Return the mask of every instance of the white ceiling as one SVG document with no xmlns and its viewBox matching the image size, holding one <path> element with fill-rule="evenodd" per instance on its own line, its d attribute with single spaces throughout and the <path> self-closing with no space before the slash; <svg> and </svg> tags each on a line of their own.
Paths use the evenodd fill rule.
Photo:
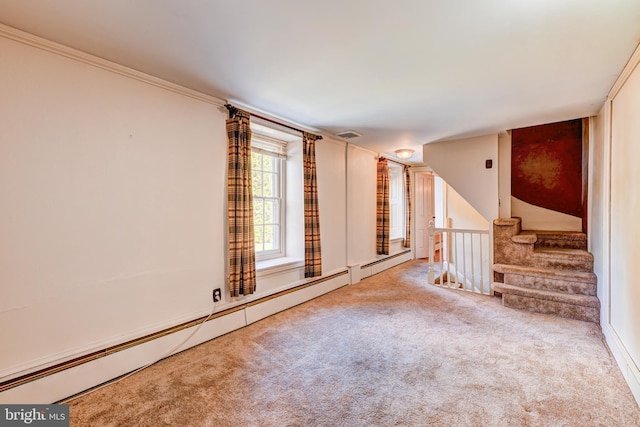
<svg viewBox="0 0 640 427">
<path fill-rule="evenodd" d="M 598 111 L 615 80 L 640 40 L 640 0 L 240 0 L 0 0 L 0 22 L 211 95 L 241 103 L 312 129 L 332 134 L 353 129 L 364 135 L 350 142 L 384 153 L 408 146 L 419 151 L 411 160 L 419 161 L 422 143 L 500 132 L 508 129 L 593 115 Z"/>
</svg>

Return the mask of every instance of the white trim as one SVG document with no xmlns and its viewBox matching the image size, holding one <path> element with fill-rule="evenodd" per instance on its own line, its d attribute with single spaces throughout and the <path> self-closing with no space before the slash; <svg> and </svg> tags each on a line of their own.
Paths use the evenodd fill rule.
<svg viewBox="0 0 640 427">
<path fill-rule="evenodd" d="M 35 404 L 47 404 L 61 400 L 132 371 L 151 362 L 181 341 L 197 326 L 160 337 L 143 343 L 47 376 L 4 391 L 0 393 L 0 402 L 5 404 L 29 402 Z M 255 295 L 238 302 L 217 306 L 215 312 L 221 311 L 240 305 L 245 305 L 241 309 L 206 322 L 199 333 L 172 354 L 182 351 L 245 326 L 260 319 L 302 303 L 349 284 L 349 274 L 345 267 L 324 275 L 320 278 L 306 279 L 283 287 L 272 294 L 311 282 L 321 282 L 272 298 L 264 298 L 270 295 Z M 265 299 L 258 304 L 250 304 L 253 300 Z"/>
<path fill-rule="evenodd" d="M 155 332 L 164 329 L 189 321 L 196 318 L 208 315 L 210 311 L 202 311 L 197 313 L 180 316 L 158 322 L 146 327 L 137 329 L 125 335 L 115 336 L 85 345 L 76 347 L 69 350 L 33 360 L 21 365 L 14 365 L 0 371 L 0 381 L 5 381 L 65 362 L 91 353 L 98 350 L 136 339 Z M 217 306 L 217 312 L 230 307 Z"/>
<path fill-rule="evenodd" d="M 628 79 L 640 63 L 640 43 L 636 48 L 634 52 L 618 77 L 616 81 L 610 91 L 608 97 L 611 100 L 616 97 L 618 93 L 622 88 Z"/>
<path fill-rule="evenodd" d="M 287 257 L 282 257 L 280 258 L 276 258 L 258 261 L 256 263 L 257 278 L 266 277 L 281 273 L 298 269 L 304 267 L 304 260 Z"/>
<path fill-rule="evenodd" d="M 273 173 L 277 177 L 277 189 L 279 193 L 277 197 L 270 197 L 253 195 L 254 201 L 254 207 L 256 198 L 264 200 L 276 200 L 278 211 L 278 247 L 275 249 L 264 250 L 255 252 L 256 262 L 265 260 L 282 258 L 286 256 L 286 230 L 287 226 L 286 219 L 286 207 L 287 203 L 286 194 L 286 166 L 287 158 L 277 153 L 265 150 L 256 149 L 252 145 L 251 150 L 257 154 L 274 158 L 276 161 L 277 172 Z M 260 173 L 272 173 L 267 171 L 260 170 Z M 286 151 L 286 143 L 283 145 Z M 254 228 L 258 226 L 254 224 Z"/>
<path fill-rule="evenodd" d="M 308 287 L 270 299 L 266 299 L 259 304 L 249 304 L 245 307 L 246 323 L 248 325 L 278 312 L 283 311 L 292 307 L 349 284 L 349 275 L 347 270 L 343 269 L 344 274 L 323 281 Z M 330 275 L 325 276 L 330 278 Z"/>
<path fill-rule="evenodd" d="M 605 116 L 603 121 L 604 143 L 604 171 L 605 177 L 603 181 L 603 195 L 606 203 L 603 209 L 604 233 L 603 239 L 605 243 L 604 248 L 603 270 L 605 291 L 602 295 L 605 297 L 605 301 L 601 301 L 601 310 L 604 309 L 601 313 L 601 325 L 608 325 L 611 321 L 611 254 L 611 180 L 612 166 L 611 162 L 612 140 L 612 119 L 611 108 L 612 100 L 608 98 L 605 103 L 604 112 Z"/>
<path fill-rule="evenodd" d="M 347 142 L 346 144 L 347 148 L 350 148 L 369 153 L 375 157 L 376 161 L 379 155 L 378 153 L 372 150 Z"/>
<path fill-rule="evenodd" d="M 404 174 L 404 168 L 402 165 L 394 164 L 389 164 L 389 209 L 390 219 L 389 240 L 392 242 L 405 239 L 406 235 L 406 186 Z M 396 204 L 399 208 L 399 212 L 400 218 L 390 218 L 393 212 L 393 208 Z M 400 223 L 394 228 L 390 227 L 394 222 L 394 219 Z M 396 197 L 392 200 L 391 196 L 392 192 Z"/>
<path fill-rule="evenodd" d="M 392 255 L 384 255 L 384 258 L 379 258 L 365 263 L 361 263 L 360 274 L 361 279 L 364 279 L 388 269 L 413 259 L 412 251 L 408 250 Z"/>
<path fill-rule="evenodd" d="M 606 342 L 624 377 L 629 387 L 637 402 L 640 404 L 640 370 L 635 364 L 632 358 L 629 354 L 615 331 L 609 323 L 603 326 L 602 331 L 605 336 Z"/>
<path fill-rule="evenodd" d="M 436 175 L 432 168 L 428 166 L 410 166 L 411 171 L 415 173 L 424 172 L 432 173 L 435 177 Z"/>
<path fill-rule="evenodd" d="M 40 49 L 86 64 L 130 78 L 182 95 L 221 107 L 225 104 L 224 100 L 205 94 L 142 72 L 127 67 L 95 56 L 61 44 L 33 35 L 0 23 L 0 37 L 8 39 Z"/>
<path fill-rule="evenodd" d="M 605 230 L 603 238 L 605 242 L 603 265 L 605 283 L 601 284 L 606 287 L 602 295 L 606 301 L 601 301 L 601 327 L 605 340 L 636 400 L 640 405 L 640 370 L 627 350 L 611 324 L 611 295 L 612 269 L 611 248 L 612 244 L 611 237 L 611 189 L 613 165 L 612 161 L 613 101 L 640 63 L 640 45 L 639 45 L 614 84 L 601 111 L 605 114 L 603 119 L 604 147 L 604 171 L 603 194 L 606 204 L 603 210 Z"/>
<path fill-rule="evenodd" d="M 10 389 L 0 393 L 0 401 L 4 404 L 17 404 L 27 402 L 35 404 L 49 404 L 76 394 L 118 377 L 156 360 L 158 356 L 163 354 L 186 338 L 196 326 L 194 326 L 97 359 Z M 245 309 L 206 322 L 202 327 L 201 331 L 192 338 L 179 352 L 204 342 L 245 326 Z"/>
<path fill-rule="evenodd" d="M 590 116 L 588 119 L 588 129 L 589 134 L 588 141 L 588 162 L 587 169 L 588 167 L 587 186 L 587 228 L 586 232 L 587 236 L 587 250 L 592 253 L 592 245 L 590 236 L 592 236 L 593 224 L 592 216 L 593 214 L 593 204 L 592 200 L 594 196 L 593 191 L 594 157 L 596 138 L 595 131 L 596 116 Z M 603 144 L 605 142 L 603 137 Z"/>
<path fill-rule="evenodd" d="M 342 147 L 346 147 L 348 144 L 348 143 L 344 141 L 338 140 L 330 136 L 323 136 L 322 143 L 331 143 L 335 145 L 338 145 Z"/>
</svg>

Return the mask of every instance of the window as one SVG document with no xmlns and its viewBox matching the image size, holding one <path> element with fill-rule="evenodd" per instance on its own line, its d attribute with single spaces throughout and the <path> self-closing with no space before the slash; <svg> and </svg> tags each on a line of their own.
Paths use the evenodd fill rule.
<svg viewBox="0 0 640 427">
<path fill-rule="evenodd" d="M 252 139 L 252 183 L 254 210 L 254 231 L 256 258 L 256 267 L 259 276 L 266 277 L 286 270 L 298 268 L 304 265 L 304 211 L 303 194 L 302 139 L 299 134 L 273 124 L 251 119 Z"/>
<path fill-rule="evenodd" d="M 390 186 L 389 190 L 390 234 L 390 240 L 404 238 L 405 230 L 405 194 L 403 174 L 403 170 L 401 166 L 389 163 Z"/>
<path fill-rule="evenodd" d="M 256 260 L 263 260 L 285 256 L 284 220 L 285 204 L 284 180 L 286 152 L 286 142 L 263 135 L 254 133 L 252 140 L 252 181 L 254 216 L 254 231 Z"/>
</svg>

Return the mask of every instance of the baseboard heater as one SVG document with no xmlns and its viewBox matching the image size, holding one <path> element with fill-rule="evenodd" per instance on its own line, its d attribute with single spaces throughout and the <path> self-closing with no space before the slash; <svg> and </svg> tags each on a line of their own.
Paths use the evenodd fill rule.
<svg viewBox="0 0 640 427">
<path fill-rule="evenodd" d="M 7 390 L 80 365 L 159 338 L 163 337 L 200 324 L 210 316 L 206 315 L 180 324 L 172 327 L 119 344 L 102 349 L 61 363 L 26 374 L 0 383 L 0 393 Z M 307 282 L 273 294 L 214 313 L 207 321 L 213 320 L 281 296 L 348 274 L 346 270 L 331 275 Z"/>
<path fill-rule="evenodd" d="M 407 249 L 403 251 L 398 253 L 369 263 L 361 266 L 361 269 L 363 269 L 388 261 L 392 259 L 406 254 L 411 252 L 411 249 Z"/>
</svg>

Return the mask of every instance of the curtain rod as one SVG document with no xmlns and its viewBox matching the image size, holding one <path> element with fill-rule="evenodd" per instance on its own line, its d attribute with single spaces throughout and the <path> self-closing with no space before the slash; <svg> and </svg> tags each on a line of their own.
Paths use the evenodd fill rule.
<svg viewBox="0 0 640 427">
<path fill-rule="evenodd" d="M 249 112 L 246 112 L 252 116 L 258 118 L 277 125 L 296 131 L 302 133 L 311 133 L 294 127 L 274 120 L 260 115 Z M 231 104 L 228 103 L 224 105 L 229 111 L 231 115 L 235 115 L 234 114 L 241 109 L 239 109 Z M 320 135 L 312 134 L 316 136 L 316 140 L 321 140 L 324 138 Z"/>
<path fill-rule="evenodd" d="M 411 167 L 411 165 L 406 163 L 401 162 L 382 155 L 377 155 L 378 159 L 381 157 L 386 159 L 387 161 L 398 164 L 399 165 L 407 167 Z"/>
</svg>

